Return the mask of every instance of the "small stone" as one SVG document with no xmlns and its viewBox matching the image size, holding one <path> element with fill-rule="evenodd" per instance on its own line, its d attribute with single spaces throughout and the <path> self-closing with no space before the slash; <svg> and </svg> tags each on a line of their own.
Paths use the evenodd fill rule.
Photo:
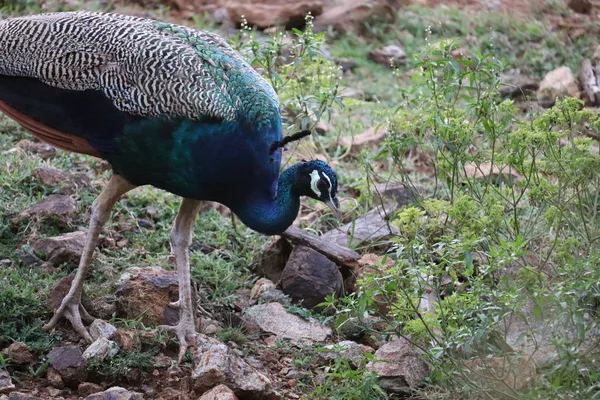
<svg viewBox="0 0 600 400">
<path fill-rule="evenodd" d="M 69 195 L 57 195 L 53 194 L 45 198 L 21 213 L 20 215 L 13 220 L 13 222 L 19 222 L 29 218 L 37 218 L 42 220 L 54 217 L 64 218 L 74 216 L 77 212 L 77 207 L 74 200 Z"/>
<path fill-rule="evenodd" d="M 18 249 L 16 251 L 17 257 L 19 258 L 20 262 L 23 267 L 29 267 L 35 265 L 41 265 L 45 262 L 35 254 L 34 250 L 31 246 L 27 245 L 23 245 Z"/>
<path fill-rule="evenodd" d="M 121 387 L 115 386 L 105 391 L 93 394 L 85 398 L 85 400 L 144 400 L 143 394 L 136 392 L 130 391 Z"/>
<path fill-rule="evenodd" d="M 324 347 L 331 351 L 318 353 L 320 357 L 326 360 L 331 360 L 341 358 L 348 359 L 353 367 L 358 368 L 365 358 L 363 353 L 373 353 L 375 349 L 352 341 L 343 341 L 333 345 L 328 345 Z"/>
<path fill-rule="evenodd" d="M 322 342 L 331 336 L 332 332 L 330 328 L 315 321 L 309 322 L 295 315 L 288 313 L 280 303 L 268 303 L 254 306 L 246 310 L 244 314 L 244 319 L 256 324 L 260 327 L 262 331 L 275 334 L 281 339 L 289 339 L 298 342 Z"/>
<path fill-rule="evenodd" d="M 4 259 L 0 260 L 0 267 L 8 267 L 12 265 L 13 263 L 14 262 L 10 259 Z"/>
<path fill-rule="evenodd" d="M 251 291 L 250 302 L 251 304 L 255 304 L 262 295 L 267 291 L 275 289 L 276 285 L 270 280 L 265 278 L 261 278 L 256 282 Z"/>
<path fill-rule="evenodd" d="M 590 14 L 592 10 L 593 6 L 592 2 L 589 0 L 570 0 L 568 5 L 572 10 L 578 13 L 585 14 Z"/>
<path fill-rule="evenodd" d="M 13 383 L 9 373 L 4 369 L 0 369 L 0 394 L 5 393 L 7 393 L 15 389 L 15 387 Z"/>
<path fill-rule="evenodd" d="M 109 340 L 104 337 L 100 337 L 93 342 L 93 343 L 89 345 L 87 349 L 83 352 L 82 357 L 85 361 L 89 361 L 95 359 L 97 359 L 101 361 L 107 358 L 111 358 L 115 356 L 119 351 L 119 346 L 113 341 Z"/>
<path fill-rule="evenodd" d="M 32 395 L 28 393 L 18 392 L 11 392 L 9 396 L 8 395 L 8 400 L 44 400 L 40 398 Z"/>
<path fill-rule="evenodd" d="M 194 363 L 195 367 L 192 373 L 192 381 L 195 389 L 201 391 L 206 390 L 213 387 L 217 384 L 225 384 L 234 391 L 242 392 L 248 397 L 268 396 L 272 391 L 271 386 L 271 381 L 265 376 L 253 368 L 224 344 L 214 339 L 209 338 L 204 335 L 199 335 L 198 340 L 198 346 L 194 352 Z"/>
<path fill-rule="evenodd" d="M 44 255 L 45 259 L 53 265 L 58 266 L 65 263 L 72 265 L 77 265 L 82 255 L 87 235 L 87 233 L 82 231 L 76 231 L 58 236 L 36 240 L 32 245 L 34 250 Z"/>
<path fill-rule="evenodd" d="M 374 61 L 380 64 L 386 65 L 390 67 L 395 66 L 406 63 L 408 59 L 406 54 L 403 49 L 398 46 L 394 45 L 389 45 L 378 49 L 374 50 L 369 53 L 369 58 Z"/>
<path fill-rule="evenodd" d="M 64 382 L 60 374 L 53 368 L 49 368 L 47 372 L 46 378 L 51 385 L 56 388 L 61 389 L 65 387 Z"/>
<path fill-rule="evenodd" d="M 78 387 L 78 392 L 79 396 L 86 397 L 99 392 L 103 391 L 103 387 L 97 384 L 90 382 L 82 382 Z"/>
<path fill-rule="evenodd" d="M 288 379 L 287 385 L 288 383 L 288 387 L 293 388 L 297 385 L 297 380 L 295 379 L 290 379 L 289 381 Z"/>
<path fill-rule="evenodd" d="M 101 337 L 109 339 L 114 335 L 117 330 L 117 328 L 111 324 L 103 320 L 99 319 L 95 319 L 90 326 L 89 331 L 93 339 L 97 339 Z"/>
<path fill-rule="evenodd" d="M 33 355 L 29 350 L 26 344 L 22 342 L 15 342 L 10 345 L 7 350 L 8 356 L 10 357 L 11 361 L 17 364 L 27 364 L 33 362 Z"/>
<path fill-rule="evenodd" d="M 52 157 L 56 155 L 57 150 L 55 148 L 48 144 L 40 142 L 33 142 L 27 139 L 23 139 L 16 144 L 16 146 L 22 149 L 38 155 L 43 159 L 47 159 Z"/>
<path fill-rule="evenodd" d="M 204 393 L 198 400 L 238 400 L 233 391 L 225 385 L 221 384 Z"/>
<path fill-rule="evenodd" d="M 91 184 L 88 176 L 82 173 L 72 173 L 67 171 L 63 171 L 52 167 L 38 167 L 33 171 L 32 175 L 40 184 L 48 186 L 57 186 L 62 188 L 61 192 L 66 194 L 75 192 L 75 188 L 86 187 L 90 188 Z"/>
<path fill-rule="evenodd" d="M 66 385 L 77 384 L 86 379 L 87 375 L 84 365 L 81 348 L 77 346 L 63 346 L 54 348 L 48 353 L 48 358 L 50 361 L 50 366 L 58 372 Z"/>
<path fill-rule="evenodd" d="M 130 268 L 121 276 L 119 284 L 115 293 L 117 298 L 117 316 L 129 319 L 135 319 L 141 316 L 141 321 L 146 325 L 176 325 L 179 320 L 179 311 L 169 306 L 169 302 L 177 301 L 179 297 L 178 277 L 176 271 L 169 271 L 156 267 L 145 267 L 143 268 Z"/>
<path fill-rule="evenodd" d="M 141 345 L 140 339 L 134 331 L 128 330 L 124 330 L 118 329 L 114 334 L 112 339 L 117 343 L 120 348 L 127 352 L 131 351 L 135 349 L 139 349 Z"/>
<path fill-rule="evenodd" d="M 423 358 L 422 351 L 407 340 L 403 338 L 399 338 L 382 346 L 375 352 L 374 361 L 370 361 L 366 366 L 367 372 L 375 372 L 379 377 L 380 386 L 386 391 L 394 393 L 402 393 L 406 391 L 407 387 L 415 388 L 420 386 L 425 378 L 429 373 L 430 369 L 428 365 Z"/>
<path fill-rule="evenodd" d="M 568 96 L 578 98 L 580 97 L 579 82 L 569 67 L 563 66 L 552 71 L 546 74 L 537 91 L 537 95 L 538 101 L 550 104 L 553 104 L 557 97 Z"/>
</svg>

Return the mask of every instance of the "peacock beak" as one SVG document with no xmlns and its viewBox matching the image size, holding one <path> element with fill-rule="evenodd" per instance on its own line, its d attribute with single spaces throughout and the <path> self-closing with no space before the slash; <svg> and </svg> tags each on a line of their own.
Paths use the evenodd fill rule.
<svg viewBox="0 0 600 400">
<path fill-rule="evenodd" d="M 331 210 L 334 216 L 339 220 L 342 218 L 342 215 L 337 197 L 334 197 L 329 200 L 324 202 Z"/>
</svg>

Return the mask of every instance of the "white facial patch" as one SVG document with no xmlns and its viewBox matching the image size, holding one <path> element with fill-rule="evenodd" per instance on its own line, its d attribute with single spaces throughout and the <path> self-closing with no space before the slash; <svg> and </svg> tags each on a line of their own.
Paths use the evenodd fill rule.
<svg viewBox="0 0 600 400">
<path fill-rule="evenodd" d="M 323 174 L 324 176 L 327 180 L 329 184 L 328 190 L 329 194 L 329 199 L 333 201 L 331 193 L 332 189 L 332 186 L 330 178 L 325 174 Z"/>
<path fill-rule="evenodd" d="M 313 170 L 310 174 L 311 180 L 311 188 L 314 193 L 319 197 L 321 196 L 321 193 L 317 185 L 320 179 L 320 176 L 318 171 L 317 170 Z"/>
</svg>

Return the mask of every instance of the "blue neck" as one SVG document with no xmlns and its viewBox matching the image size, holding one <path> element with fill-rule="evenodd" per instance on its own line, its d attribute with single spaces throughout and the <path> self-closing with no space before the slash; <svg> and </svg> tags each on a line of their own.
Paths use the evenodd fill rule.
<svg viewBox="0 0 600 400">
<path fill-rule="evenodd" d="M 297 166 L 292 166 L 284 171 L 279 177 L 277 194 L 275 198 L 268 196 L 257 195 L 244 199 L 238 207 L 233 207 L 232 209 L 244 224 L 250 228 L 261 233 L 269 235 L 279 234 L 286 230 L 293 222 L 297 215 L 299 210 L 300 202 L 299 196 L 294 189 L 294 185 L 296 180 Z"/>
</svg>

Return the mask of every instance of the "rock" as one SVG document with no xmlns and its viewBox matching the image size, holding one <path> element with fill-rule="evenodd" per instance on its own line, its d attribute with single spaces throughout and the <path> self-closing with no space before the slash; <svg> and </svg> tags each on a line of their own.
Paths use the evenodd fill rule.
<svg viewBox="0 0 600 400">
<path fill-rule="evenodd" d="M 0 267 L 10 267 L 13 263 L 14 262 L 10 259 L 1 259 L 0 262 Z"/>
<path fill-rule="evenodd" d="M 99 319 L 95 319 L 92 323 L 89 328 L 89 332 L 93 339 L 97 339 L 101 337 L 109 339 L 116 333 L 117 329 L 115 326 L 103 320 Z"/>
<path fill-rule="evenodd" d="M 103 387 L 97 384 L 90 382 L 83 382 L 79 384 L 78 388 L 78 392 L 79 396 L 86 397 L 99 392 L 103 391 Z"/>
<path fill-rule="evenodd" d="M 598 83 L 596 75 L 591 60 L 587 59 L 584 59 L 580 68 L 579 73 L 583 89 L 582 94 L 586 105 L 591 106 L 595 105 L 600 103 L 600 87 Z"/>
<path fill-rule="evenodd" d="M 518 98 L 524 96 L 529 96 L 537 91 L 539 87 L 538 81 L 527 76 L 522 75 L 520 71 L 516 69 L 513 69 L 501 74 L 501 85 L 499 88 L 500 95 L 506 98 Z"/>
<path fill-rule="evenodd" d="M 16 144 L 16 146 L 22 149 L 32 153 L 37 154 L 40 158 L 45 159 L 51 158 L 56 155 L 57 150 L 53 147 L 48 144 L 40 142 L 33 142 L 27 139 L 23 139 Z"/>
<path fill-rule="evenodd" d="M 309 247 L 324 255 L 338 265 L 345 266 L 349 269 L 352 269 L 358 266 L 358 261 L 361 257 L 358 253 L 353 250 L 349 249 L 345 246 L 341 246 L 324 239 L 324 237 L 320 237 L 310 233 L 296 226 L 292 225 L 281 235 L 293 243 Z"/>
<path fill-rule="evenodd" d="M 238 400 L 233 391 L 226 386 L 221 384 L 215 387 L 209 391 L 204 393 L 198 400 Z"/>
<path fill-rule="evenodd" d="M 422 351 L 403 338 L 399 338 L 380 347 L 375 353 L 375 361 L 370 361 L 365 368 L 369 372 L 375 372 L 379 377 L 380 386 L 385 390 L 389 392 L 400 393 L 405 391 L 408 387 L 415 388 L 420 386 L 430 370 L 428 365 L 423 359 Z"/>
<path fill-rule="evenodd" d="M 349 33 L 360 34 L 362 30 L 363 22 L 372 18 L 376 18 L 382 20 L 387 20 L 393 23 L 396 19 L 396 14 L 393 8 L 384 0 L 345 0 L 337 5 L 326 10 L 315 19 L 315 29 L 318 31 L 324 31 L 331 27 L 339 33 Z"/>
<path fill-rule="evenodd" d="M 339 142 L 342 147 L 351 148 L 353 153 L 357 152 L 361 149 L 370 145 L 377 145 L 385 139 L 386 133 L 386 129 L 383 127 L 371 127 L 366 131 L 358 135 L 354 136 L 347 136 L 341 137 Z"/>
<path fill-rule="evenodd" d="M 326 345 L 325 348 L 331 351 L 326 352 L 320 352 L 319 356 L 326 360 L 332 360 L 340 358 L 344 358 L 348 359 L 354 368 L 358 368 L 363 361 L 365 360 L 364 353 L 373 353 L 375 349 L 352 341 L 343 341 L 333 345 Z"/>
<path fill-rule="evenodd" d="M 368 55 L 370 59 L 380 64 L 386 65 L 390 67 L 397 66 L 397 65 L 406 64 L 408 58 L 406 54 L 403 49 L 398 46 L 394 45 L 389 45 L 371 51 Z"/>
<path fill-rule="evenodd" d="M 546 74 L 538 89 L 537 94 L 538 101 L 546 103 L 553 104 L 557 97 L 569 96 L 572 97 L 579 98 L 580 93 L 579 88 L 579 83 L 569 67 L 564 66 L 556 69 Z"/>
<path fill-rule="evenodd" d="M 299 245 L 294 248 L 283 272 L 281 279 L 281 283 L 282 291 L 296 301 L 301 302 L 304 307 L 313 308 L 324 301 L 327 296 L 333 294 L 337 296 L 341 294 L 343 286 L 343 279 L 341 274 L 337 265 L 321 254 L 311 248 Z"/>
<path fill-rule="evenodd" d="M 186 392 L 188 391 L 179 390 L 169 387 L 166 388 L 162 389 L 156 398 L 162 400 L 190 400 L 191 398 Z"/>
<path fill-rule="evenodd" d="M 34 249 L 30 246 L 25 244 L 19 248 L 15 251 L 20 261 L 20 263 L 23 267 L 27 267 L 35 265 L 40 265 L 44 264 L 44 261 L 35 255 Z"/>
<path fill-rule="evenodd" d="M 64 277 L 56 282 L 50 291 L 49 308 L 55 312 L 61 305 L 64 298 L 70 289 L 72 282 L 75 277 L 75 273 Z M 82 293 L 82 303 L 84 307 L 88 310 L 90 310 L 89 303 L 90 305 L 90 301 L 84 290 Z"/>
<path fill-rule="evenodd" d="M 292 246 L 286 239 L 280 238 L 276 238 L 271 243 L 264 251 L 255 271 L 258 275 L 263 276 L 275 283 L 278 283 L 287 261 L 292 250 Z"/>
<path fill-rule="evenodd" d="M 59 186 L 64 194 L 74 193 L 77 188 L 84 187 L 90 187 L 91 185 L 90 181 L 87 175 L 83 173 L 72 173 L 67 171 L 63 171 L 52 167 L 38 167 L 33 171 L 32 176 L 41 184 L 47 186 Z"/>
<path fill-rule="evenodd" d="M 488 162 L 483 162 L 481 163 L 469 163 L 464 165 L 465 177 L 483 180 L 489 179 L 491 183 L 499 184 L 503 183 L 509 185 L 516 181 L 521 180 L 523 177 L 516 169 L 508 165 L 493 165 Z"/>
<path fill-rule="evenodd" d="M 119 347 L 125 351 L 131 351 L 135 349 L 139 349 L 141 345 L 140 339 L 134 331 L 128 330 L 124 330 L 118 329 L 114 334 L 112 339 L 116 342 Z"/>
<path fill-rule="evenodd" d="M 592 10 L 593 6 L 592 2 L 589 0 L 570 0 L 568 6 L 574 11 L 578 13 L 585 14 L 590 14 Z"/>
<path fill-rule="evenodd" d="M 344 98 L 349 98 L 363 100 L 365 97 L 365 93 L 361 90 L 349 87 L 342 87 L 337 96 L 343 99 Z"/>
<path fill-rule="evenodd" d="M 44 255 L 45 260 L 56 266 L 66 263 L 70 265 L 78 265 L 80 259 L 84 248 L 87 233 L 82 231 L 75 231 L 59 236 L 40 239 L 33 242 L 32 246 L 35 251 Z"/>
<path fill-rule="evenodd" d="M 84 365 L 81 348 L 77 346 L 64 346 L 60 347 L 54 347 L 47 356 L 50 361 L 50 366 L 59 373 L 65 384 L 69 385 L 73 384 L 77 385 L 79 382 L 84 381 L 87 375 Z"/>
<path fill-rule="evenodd" d="M 7 393 L 15 389 L 15 387 L 12 381 L 10 374 L 4 369 L 0 369 L 0 394 L 5 393 Z"/>
<path fill-rule="evenodd" d="M 47 399 L 42 399 L 38 397 L 31 395 L 27 393 L 19 392 L 13 392 L 8 396 L 8 400 L 49 400 Z"/>
<path fill-rule="evenodd" d="M 469 377 L 484 388 L 489 388 L 502 393 L 508 390 L 521 391 L 526 391 L 536 380 L 538 376 L 535 363 L 531 357 L 512 357 L 496 357 L 467 360 L 463 363 L 469 372 Z"/>
<path fill-rule="evenodd" d="M 256 304 L 259 299 L 266 292 L 276 289 L 276 285 L 270 280 L 265 278 L 261 278 L 256 282 L 251 291 L 250 302 L 252 304 Z"/>
<path fill-rule="evenodd" d="M 130 391 L 121 387 L 116 386 L 102 392 L 93 394 L 85 398 L 84 400 L 144 400 L 143 394 L 136 392 Z"/>
<path fill-rule="evenodd" d="M 278 25 L 288 28 L 295 27 L 303 27 L 305 24 L 305 19 L 308 12 L 314 16 L 321 14 L 323 9 L 323 2 L 320 0 L 289 0 L 281 2 L 281 4 L 272 4 L 253 1 L 252 3 L 242 2 L 227 2 L 225 5 L 231 21 L 237 25 L 241 24 L 243 15 L 249 25 L 263 29 Z"/>
<path fill-rule="evenodd" d="M 378 203 L 394 203 L 397 208 L 406 205 L 412 204 L 417 201 L 419 194 L 423 192 L 423 188 L 417 187 L 407 188 L 405 184 L 388 182 L 384 182 L 371 187 L 371 192 L 376 196 Z"/>
<path fill-rule="evenodd" d="M 204 335 L 199 335 L 198 346 L 194 352 L 194 363 L 195 367 L 191 374 L 194 390 L 205 391 L 219 384 L 226 384 L 236 395 L 246 398 L 264 398 L 272 391 L 271 382 L 267 377 L 255 370 L 224 344 L 214 339 L 209 338 Z"/>
<path fill-rule="evenodd" d="M 179 319 L 179 311 L 169 306 L 170 302 L 177 301 L 179 297 L 177 272 L 164 270 L 158 267 L 145 267 L 141 268 L 131 268 L 121 276 L 118 287 L 115 293 L 117 297 L 117 316 L 135 320 L 141 316 L 141 321 L 146 325 L 157 325 L 161 324 L 176 325 Z"/>
<path fill-rule="evenodd" d="M 29 218 L 35 218 L 41 220 L 55 217 L 64 219 L 72 216 L 77 213 L 77 208 L 74 200 L 68 195 L 54 195 L 50 195 L 28 209 L 22 212 L 17 217 L 13 218 L 13 222 L 20 222 Z"/>
<path fill-rule="evenodd" d="M 104 337 L 100 337 L 87 347 L 87 349 L 83 352 L 82 356 L 85 361 L 98 360 L 102 361 L 107 358 L 112 358 L 119 352 L 119 348 L 117 344 L 113 341 L 109 340 Z"/>
<path fill-rule="evenodd" d="M 400 233 L 397 227 L 388 223 L 381 214 L 385 214 L 382 208 L 378 207 L 368 213 L 364 216 L 339 228 L 329 231 L 322 236 L 322 239 L 336 244 L 340 246 L 363 246 L 367 244 L 375 245 L 379 242 L 385 241 L 391 237 Z"/>
<path fill-rule="evenodd" d="M 295 342 L 303 341 L 306 342 L 322 342 L 326 340 L 331 336 L 332 332 L 331 328 L 314 321 L 307 321 L 297 316 L 288 313 L 280 303 L 268 303 L 254 306 L 246 310 L 244 314 L 244 320 L 259 326 L 262 331 L 277 335 L 281 339 L 289 339 Z"/>
<path fill-rule="evenodd" d="M 53 368 L 49 368 L 46 375 L 46 378 L 49 384 L 56 388 L 60 389 L 64 388 L 65 385 L 63 380 L 60 374 Z"/>
<path fill-rule="evenodd" d="M 22 342 L 13 342 L 7 349 L 7 354 L 10 358 L 12 363 L 21 364 L 27 364 L 33 362 L 33 355 L 29 350 L 26 344 Z"/>
</svg>

